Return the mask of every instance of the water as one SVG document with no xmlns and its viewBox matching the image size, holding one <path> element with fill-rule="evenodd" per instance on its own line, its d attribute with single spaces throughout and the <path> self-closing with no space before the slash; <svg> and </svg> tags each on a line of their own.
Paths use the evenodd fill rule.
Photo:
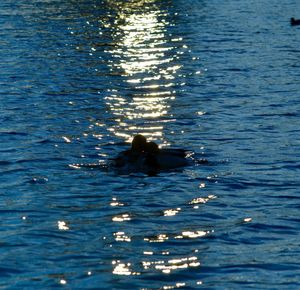
<svg viewBox="0 0 300 290">
<path fill-rule="evenodd" d="M 1 243 L 0 286 L 4 289 L 178 289 L 299 289 L 299 179 L 300 153 L 299 129 L 300 29 L 289 25 L 289 17 L 298 17 L 299 1 L 194 1 L 190 0 L 80 1 L 21 1 L 3 0 L 0 5 L 0 95 L 1 141 L 0 145 Z M 138 174 L 118 174 L 110 169 L 74 168 L 70 165 L 104 162 L 129 146 L 130 138 L 139 132 L 163 146 L 172 146 L 189 149 L 209 160 L 209 164 L 189 167 L 182 170 L 161 173 L 154 177 Z"/>
</svg>

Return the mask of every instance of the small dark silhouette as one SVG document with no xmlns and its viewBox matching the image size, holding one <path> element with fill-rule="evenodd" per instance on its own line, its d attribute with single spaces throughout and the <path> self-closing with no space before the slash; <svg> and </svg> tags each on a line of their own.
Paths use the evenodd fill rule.
<svg viewBox="0 0 300 290">
<path fill-rule="evenodd" d="M 299 25 L 300 25 L 300 19 L 295 20 L 297 19 L 293 18 L 292 18 L 291 17 L 290 22 L 292 26 Z"/>
<path fill-rule="evenodd" d="M 183 149 L 175 148 L 161 148 L 154 142 L 147 142 L 146 137 L 139 134 L 134 137 L 130 149 L 120 152 L 117 157 L 113 159 L 113 165 L 117 168 L 124 169 L 128 171 L 136 171 L 147 172 L 153 174 L 156 172 L 163 170 L 170 170 L 186 166 L 191 165 L 193 160 L 191 157 L 192 152 Z M 201 162 L 196 162 L 199 164 Z"/>
</svg>

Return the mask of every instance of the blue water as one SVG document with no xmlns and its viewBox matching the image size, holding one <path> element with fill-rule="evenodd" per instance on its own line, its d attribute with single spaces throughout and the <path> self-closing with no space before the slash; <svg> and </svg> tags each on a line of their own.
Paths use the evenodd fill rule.
<svg viewBox="0 0 300 290">
<path fill-rule="evenodd" d="M 234 1 L 156 0 L 76 1 L 68 0 L 25 1 L 2 0 L 0 4 L 0 174 L 1 215 L 0 224 L 0 289 L 300 289 L 299 247 L 300 89 L 300 28 L 289 26 L 289 17 L 300 18 L 300 3 L 295 0 Z M 150 177 L 142 173 L 120 174 L 109 168 L 92 168 L 89 164 L 107 164 L 110 159 L 129 146 L 131 137 L 139 132 L 163 146 L 185 148 L 209 160 L 208 164 L 196 165 Z"/>
</svg>

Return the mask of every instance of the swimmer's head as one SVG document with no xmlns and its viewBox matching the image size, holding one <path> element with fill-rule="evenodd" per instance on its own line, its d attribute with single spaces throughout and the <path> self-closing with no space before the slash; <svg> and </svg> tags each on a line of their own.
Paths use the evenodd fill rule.
<svg viewBox="0 0 300 290">
<path fill-rule="evenodd" d="M 159 148 L 157 144 L 154 142 L 150 142 L 146 144 L 146 151 L 149 153 L 155 154 L 159 152 Z"/>
<path fill-rule="evenodd" d="M 146 137 L 142 136 L 144 135 L 139 134 L 135 136 L 132 142 L 131 150 L 137 152 L 142 152 L 146 150 L 146 146 L 147 142 Z"/>
</svg>

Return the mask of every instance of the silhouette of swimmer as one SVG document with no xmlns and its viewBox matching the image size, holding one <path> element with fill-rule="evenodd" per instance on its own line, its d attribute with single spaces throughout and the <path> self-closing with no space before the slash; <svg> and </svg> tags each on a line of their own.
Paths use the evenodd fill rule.
<svg viewBox="0 0 300 290">
<path fill-rule="evenodd" d="M 173 148 L 160 149 L 155 142 L 147 142 L 146 137 L 139 134 L 134 137 L 130 149 L 122 152 L 115 158 L 114 163 L 115 167 L 130 171 L 137 171 L 156 172 L 162 170 L 176 169 L 177 168 L 186 166 L 191 164 L 191 160 L 188 159 L 188 151 L 181 149 L 171 149 Z"/>
<path fill-rule="evenodd" d="M 159 171 L 170 170 L 194 164 L 206 164 L 209 162 L 205 159 L 195 159 L 190 156 L 194 153 L 183 149 L 165 148 L 161 149 L 155 142 L 147 142 L 147 138 L 140 134 L 135 136 L 134 136 L 130 149 L 121 152 L 107 164 L 103 163 L 91 164 L 71 164 L 70 167 L 77 169 L 82 167 L 107 169 L 112 166 L 124 173 L 141 172 L 151 175 L 156 175 Z"/>
<path fill-rule="evenodd" d="M 114 165 L 117 167 L 124 167 L 130 165 L 137 165 L 141 166 L 142 164 L 145 153 L 147 141 L 145 136 L 139 134 L 134 137 L 130 149 L 122 152 L 116 157 L 114 161 L 115 161 Z"/>
<path fill-rule="evenodd" d="M 186 151 L 182 149 L 171 149 L 173 148 L 165 149 L 160 149 L 157 144 L 153 142 L 149 142 L 146 146 L 146 150 L 147 154 L 146 163 L 158 169 L 159 170 L 165 170 L 172 169 L 189 165 L 190 164 L 188 159 L 187 158 L 187 151 Z"/>
</svg>

